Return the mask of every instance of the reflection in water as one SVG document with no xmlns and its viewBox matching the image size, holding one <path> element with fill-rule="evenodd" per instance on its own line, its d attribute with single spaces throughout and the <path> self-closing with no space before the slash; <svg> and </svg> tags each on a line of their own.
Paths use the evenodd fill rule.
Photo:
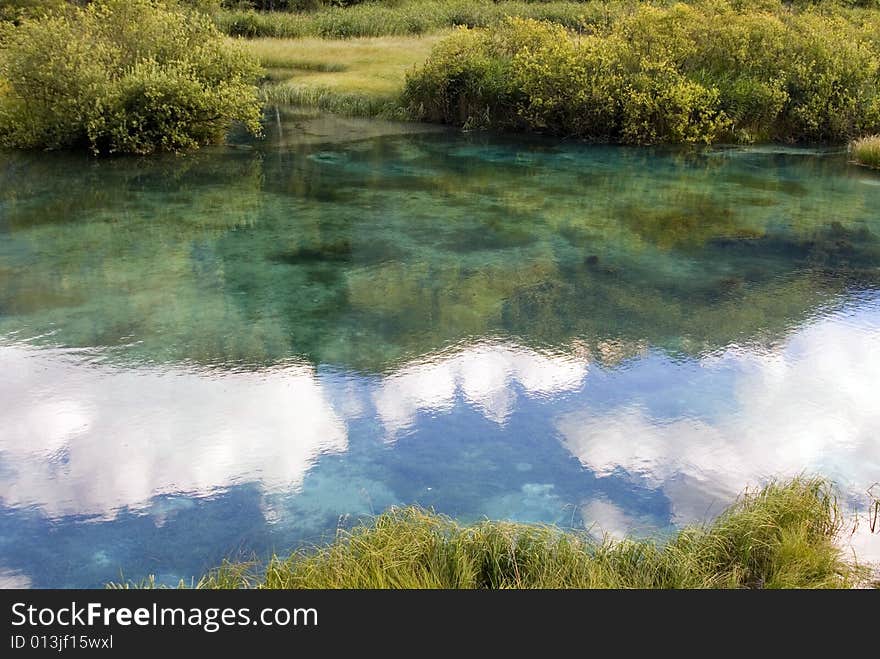
<svg viewBox="0 0 880 659">
<path fill-rule="evenodd" d="M 229 555 L 284 551 L 393 504 L 419 503 L 470 521 L 484 516 L 589 527 L 595 534 L 656 534 L 716 512 L 747 484 L 806 470 L 834 477 L 852 506 L 880 474 L 880 412 L 873 386 L 880 378 L 880 188 L 869 173 L 847 169 L 843 154 L 785 149 L 647 150 L 416 132 L 407 126 L 298 118 L 295 130 L 267 144 L 211 149 L 183 158 L 91 160 L 61 154 L 2 154 L 0 166 L 0 585 L 79 586 L 153 573 L 168 583 L 197 574 Z M 863 556 L 880 558 L 879 536 L 857 537 Z"/>
<path fill-rule="evenodd" d="M 488 419 L 502 426 L 515 409 L 517 384 L 530 396 L 553 396 L 579 387 L 586 373 L 586 362 L 568 357 L 543 355 L 517 346 L 499 343 L 477 345 L 468 349 L 452 351 L 448 354 L 432 357 L 402 368 L 385 378 L 375 397 L 376 413 L 390 435 L 413 424 L 417 413 L 421 410 L 442 411 L 452 409 L 458 392 Z"/>
<path fill-rule="evenodd" d="M 590 471 L 602 477 L 621 473 L 652 488 L 660 489 L 669 500 L 673 521 L 679 525 L 705 520 L 708 512 L 717 512 L 747 485 L 775 476 L 792 476 L 802 472 L 826 474 L 851 494 L 862 494 L 880 475 L 880 409 L 875 388 L 880 372 L 880 298 L 874 297 L 861 310 L 847 308 L 802 328 L 776 351 L 743 350 L 734 346 L 699 361 L 700 376 L 664 384 L 664 391 L 640 386 L 634 394 L 599 411 L 588 407 L 562 415 L 557 421 L 563 444 Z M 863 553 L 880 559 L 880 541 L 865 533 L 857 538 Z M 706 386 L 716 380 L 729 379 L 728 398 L 720 399 Z M 668 403 L 670 384 L 683 404 L 672 414 L 662 408 Z M 621 377 L 638 377 L 639 366 Z"/>
<path fill-rule="evenodd" d="M 4 476 L 0 483 L 0 496 L 7 507 L 37 507 L 53 519 L 73 514 L 112 518 L 120 508 L 147 508 L 153 497 L 169 494 L 204 496 L 241 482 L 258 481 L 265 490 L 286 490 L 300 486 L 305 473 L 321 453 L 346 451 L 347 433 L 343 420 L 333 411 L 311 366 L 292 366 L 260 372 L 202 372 L 182 368 L 160 369 L 151 368 L 125 369 L 96 365 L 70 351 L 1 346 L 0 355 L 5 374 L 0 383 L 0 412 L 5 424 L 0 436 L 0 450 L 4 457 Z"/>
</svg>

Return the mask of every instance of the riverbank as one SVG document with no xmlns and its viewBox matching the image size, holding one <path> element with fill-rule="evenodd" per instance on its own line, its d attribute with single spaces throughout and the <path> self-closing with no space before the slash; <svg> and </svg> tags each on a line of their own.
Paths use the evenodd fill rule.
<svg viewBox="0 0 880 659">
<path fill-rule="evenodd" d="M 547 5 L 512 2 L 493 3 L 490 13 L 445 12 L 445 18 L 409 31 L 392 26 L 413 24 L 409 12 L 431 6 L 431 2 L 328 8 L 302 13 L 253 14 L 275 29 L 238 30 L 218 19 L 228 34 L 290 36 L 243 41 L 268 70 L 264 98 L 268 103 L 293 104 L 356 116 L 380 116 L 519 132 L 535 132 L 602 142 L 633 144 L 684 143 L 841 143 L 880 130 L 880 30 L 877 10 L 857 10 L 833 4 L 815 8 L 792 8 L 765 2 L 732 5 L 719 0 L 701 3 L 614 3 L 599 9 L 599 3 L 565 4 L 551 11 Z M 301 32 L 280 29 L 293 17 L 313 26 Z M 359 26 L 338 30 L 313 27 L 331 19 Z"/>
<path fill-rule="evenodd" d="M 595 142 L 629 144 L 734 143 L 845 144 L 880 130 L 880 10 L 834 2 L 794 6 L 769 0 L 668 2 L 537 2 L 474 0 L 403 0 L 338 7 L 317 3 L 308 10 L 265 12 L 230 10 L 210 2 L 167 4 L 158 12 L 169 22 L 211 31 L 213 56 L 229 58 L 227 65 L 206 69 L 206 74 L 226 76 L 206 86 L 175 78 L 175 58 L 166 58 L 165 30 L 140 35 L 140 46 L 155 54 L 133 68 L 123 56 L 99 61 L 87 55 L 94 38 L 95 12 L 45 8 L 2 23 L 0 63 L 0 143 L 19 148 L 78 148 L 87 142 L 94 153 L 179 151 L 220 140 L 233 121 L 244 122 L 257 134 L 256 61 L 262 66 L 261 102 L 270 105 L 292 105 L 352 116 L 428 121 L 460 127 L 540 133 Z M 120 28 L 100 33 L 113 52 L 130 48 L 127 28 L 134 14 L 117 1 L 101 0 Z M 83 63 L 54 63 L 58 41 L 76 46 Z M 45 77 L 36 87 L 53 89 L 56 99 L 42 107 L 38 91 L 27 86 L 36 74 Z M 157 112 L 148 111 L 153 98 L 162 98 L 169 125 L 153 126 Z M 225 111 L 205 113 L 197 108 L 206 102 Z M 101 80 L 101 101 L 96 103 L 93 80 Z M 62 84 L 54 78 L 70 64 Z"/>
<path fill-rule="evenodd" d="M 274 557 L 263 572 L 255 572 L 251 563 L 227 563 L 202 579 L 196 586 L 211 589 L 252 587 L 274 589 L 331 588 L 447 588 L 463 589 L 530 588 L 629 588 L 652 589 L 737 588 L 835 588 L 878 587 L 869 568 L 858 565 L 841 546 L 845 522 L 829 484 L 822 480 L 797 478 L 787 482 L 770 484 L 759 490 L 747 491 L 708 527 L 686 527 L 663 545 L 650 540 L 595 541 L 592 536 L 548 526 L 491 521 L 465 527 L 449 518 L 416 508 L 393 509 L 342 535 L 331 545 L 281 558 Z"/>
</svg>

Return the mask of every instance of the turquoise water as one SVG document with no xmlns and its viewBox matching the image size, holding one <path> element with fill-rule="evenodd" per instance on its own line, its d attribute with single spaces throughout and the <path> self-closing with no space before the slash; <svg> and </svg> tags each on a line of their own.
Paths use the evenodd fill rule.
<svg viewBox="0 0 880 659">
<path fill-rule="evenodd" d="M 880 176 L 848 165 L 843 152 L 778 148 L 634 149 L 451 133 L 408 126 L 289 115 L 272 124 L 267 141 L 210 149 L 183 157 L 97 160 L 62 154 L 0 153 L 0 584 L 42 587 L 101 586 L 105 581 L 154 575 L 166 583 L 188 580 L 227 557 L 262 557 L 321 539 L 393 504 L 419 503 L 469 522 L 484 517 L 551 522 L 616 535 L 658 535 L 714 515 L 744 487 L 773 477 L 814 471 L 836 479 L 847 505 L 857 511 L 880 469 Z M 880 558 L 880 538 L 861 531 L 852 539 L 861 555 Z"/>
</svg>

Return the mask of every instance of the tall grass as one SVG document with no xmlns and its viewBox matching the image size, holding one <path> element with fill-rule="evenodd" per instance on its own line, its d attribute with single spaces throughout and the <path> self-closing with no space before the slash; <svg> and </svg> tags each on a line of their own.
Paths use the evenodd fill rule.
<svg viewBox="0 0 880 659">
<path fill-rule="evenodd" d="M 356 117 L 372 117 L 392 119 L 406 119 L 406 113 L 397 103 L 395 98 L 377 97 L 365 94 L 341 92 L 335 89 L 323 87 L 315 87 L 287 82 L 266 86 L 262 91 L 262 98 L 268 105 L 289 105 L 317 109 L 343 116 Z"/>
<path fill-rule="evenodd" d="M 598 25 L 602 25 L 630 10 L 636 3 L 632 0 L 612 0 L 608 2 L 575 2 L 569 1 L 529 2 L 521 0 L 498 2 L 491 0 L 405 0 L 399 4 L 389 5 L 368 3 L 347 7 L 324 7 L 312 12 L 257 12 L 249 10 L 226 10 L 215 13 L 215 21 L 221 30 L 232 36 L 297 38 L 315 36 L 330 39 L 394 35 L 418 35 L 454 26 L 485 27 L 497 24 L 508 15 L 552 21 L 579 32 L 589 31 Z"/>
<path fill-rule="evenodd" d="M 857 164 L 863 165 L 871 168 L 880 169 L 880 135 L 873 135 L 854 140 L 850 146 L 850 151 L 853 161 Z"/>
<path fill-rule="evenodd" d="M 846 588 L 864 584 L 868 571 L 846 558 L 837 541 L 844 524 L 829 483 L 817 478 L 797 478 L 745 493 L 710 526 L 687 527 L 666 544 L 633 540 L 597 542 L 585 534 L 563 531 L 555 527 L 491 521 L 464 527 L 452 519 L 416 508 L 391 509 L 371 522 L 339 535 L 335 543 L 310 551 L 301 551 L 285 558 L 274 557 L 263 572 L 256 572 L 254 564 L 226 563 L 196 584 L 201 588 L 462 588 L 469 589 L 524 588 Z"/>
</svg>

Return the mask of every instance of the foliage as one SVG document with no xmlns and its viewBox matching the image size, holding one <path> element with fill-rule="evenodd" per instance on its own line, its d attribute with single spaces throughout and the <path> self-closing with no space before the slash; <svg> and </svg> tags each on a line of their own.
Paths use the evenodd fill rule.
<svg viewBox="0 0 880 659">
<path fill-rule="evenodd" d="M 667 9 L 646 6 L 588 35 L 576 36 L 555 24 L 512 18 L 492 29 L 475 31 L 460 30 L 437 48 L 424 67 L 408 78 L 404 102 L 419 118 L 455 124 L 530 130 L 627 143 L 748 141 L 839 141 L 880 128 L 880 44 L 876 24 L 816 13 L 740 13 L 718 3 L 700 7 L 677 4 Z"/>
<path fill-rule="evenodd" d="M 18 22 L 24 19 L 41 17 L 51 12 L 56 12 L 65 7 L 66 0 L 0 0 L 0 22 L 7 21 Z"/>
<path fill-rule="evenodd" d="M 392 509 L 348 533 L 342 533 L 335 543 L 311 552 L 298 552 L 287 558 L 273 558 L 262 575 L 255 574 L 255 564 L 226 563 L 196 584 L 202 588 L 256 587 L 273 589 L 328 588 L 844 588 L 861 584 L 868 576 L 864 569 L 846 560 L 836 541 L 843 525 L 829 485 L 820 479 L 799 478 L 747 492 L 709 527 L 688 527 L 663 546 L 649 540 L 595 541 L 588 536 L 548 526 L 489 521 L 465 528 L 451 519 L 416 508 Z M 150 587 L 150 581 L 121 585 Z"/>
<path fill-rule="evenodd" d="M 253 132 L 259 132 L 260 107 L 254 82 L 260 72 L 257 62 L 240 48 L 228 42 L 203 13 L 181 11 L 176 5 L 149 0 L 98 0 L 92 4 L 39 20 L 24 20 L 9 33 L 0 65 L 0 87 L 6 90 L 0 98 L 0 144 L 23 148 L 48 148 L 85 147 L 98 154 L 180 151 L 222 139 L 233 120 L 242 122 Z"/>
</svg>

